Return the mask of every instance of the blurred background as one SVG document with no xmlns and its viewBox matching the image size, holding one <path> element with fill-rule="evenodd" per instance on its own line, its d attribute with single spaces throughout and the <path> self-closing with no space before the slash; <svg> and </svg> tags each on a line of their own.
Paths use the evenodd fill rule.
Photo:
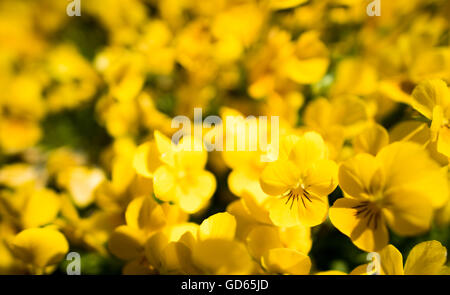
<svg viewBox="0 0 450 295">
<path fill-rule="evenodd" d="M 400 122 L 420 118 L 405 103 L 415 86 L 425 78 L 439 78 L 450 83 L 450 41 L 449 28 L 450 2 L 445 0 L 411 0 L 381 1 L 381 16 L 367 16 L 366 7 L 372 1 L 356 0 L 286 0 L 282 1 L 236 0 L 80 0 L 81 16 L 68 16 L 66 10 L 71 1 L 57 0 L 0 0 L 0 238 L 5 240 L 23 227 L 23 223 L 11 222 L 10 201 L 16 194 L 28 192 L 30 186 L 47 188 L 59 194 L 69 194 L 76 204 L 81 204 L 77 196 L 92 196 L 92 202 L 75 207 L 80 218 L 87 218 L 99 210 L 122 213 L 129 197 L 123 168 L 128 148 L 144 142 L 156 129 L 169 136 L 177 130 L 171 128 L 171 118 L 177 115 L 193 116 L 193 107 L 203 107 L 203 116 L 220 115 L 224 107 L 236 110 L 245 115 L 279 115 L 282 126 L 320 130 L 327 141 L 333 143 L 336 156 L 344 154 L 351 141 L 349 130 L 363 120 L 374 120 L 390 131 Z M 334 269 L 346 272 L 366 262 L 366 253 L 356 247 L 328 221 L 312 230 L 313 244 L 310 254 L 315 271 Z M 225 211 L 230 202 L 238 199 L 228 188 L 227 179 L 231 170 L 218 152 L 211 152 L 206 167 L 216 175 L 217 188 L 209 206 L 200 212 L 190 216 L 190 220 L 198 223 L 212 214 Z M 71 250 L 81 253 L 84 274 L 120 274 L 124 262 L 105 252 L 73 234 L 70 240 Z M 434 224 L 431 231 L 420 236 L 404 238 L 390 232 L 391 242 L 405 255 L 420 241 L 437 240 L 448 248 L 450 244 L 449 214 L 447 210 Z M 11 272 L 11 262 L 6 245 L 0 247 L 0 272 Z M 313 104 L 317 99 L 343 96 L 350 95 L 357 98 L 320 105 Z M 63 173 L 64 168 L 74 166 L 88 167 L 79 176 Z M 105 178 L 115 190 L 112 194 L 105 186 L 100 193 L 98 187 Z M 329 198 L 331 204 L 343 194 L 338 187 Z M 110 230 L 124 221 L 107 221 Z M 67 262 L 63 261 L 55 273 L 63 273 Z M 99 244 L 106 244 L 106 238 L 101 238 Z M 65 232 L 76 232 L 77 226 Z"/>
</svg>

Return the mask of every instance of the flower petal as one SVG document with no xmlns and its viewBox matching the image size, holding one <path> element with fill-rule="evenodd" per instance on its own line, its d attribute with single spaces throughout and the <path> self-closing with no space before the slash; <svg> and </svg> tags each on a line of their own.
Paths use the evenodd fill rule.
<svg viewBox="0 0 450 295">
<path fill-rule="evenodd" d="M 401 253 L 392 245 L 388 245 L 379 253 L 380 255 L 380 262 L 383 272 L 383 274 L 388 275 L 402 275 L 404 274 L 403 267 L 403 258 Z"/>
<path fill-rule="evenodd" d="M 330 208 L 329 215 L 331 221 L 336 228 L 344 234 L 351 238 L 352 242 L 359 248 L 365 251 L 370 252 L 380 250 L 388 244 L 388 232 L 381 213 L 375 225 L 375 221 L 369 222 L 369 216 L 364 217 L 364 214 L 357 214 L 358 210 L 357 206 L 361 206 L 362 202 L 357 200 L 346 198 L 341 198 L 336 200 L 332 207 Z"/>
<path fill-rule="evenodd" d="M 405 274 L 410 275 L 439 275 L 447 259 L 447 252 L 446 248 L 442 246 L 440 242 L 432 240 L 432 241 L 422 242 L 414 247 L 409 254 L 405 266 Z"/>
<path fill-rule="evenodd" d="M 431 225 L 433 211 L 431 203 L 425 196 L 413 190 L 406 188 L 397 188 L 385 192 L 385 208 L 383 209 L 383 213 L 391 229 L 400 235 L 410 236 L 422 233 L 428 230 Z"/>
<path fill-rule="evenodd" d="M 289 188 L 293 186 L 299 181 L 300 177 L 300 172 L 298 168 L 290 161 L 286 160 L 279 160 L 274 162 L 267 165 L 263 171 L 261 175 L 260 180 L 261 186 L 264 192 L 270 195 L 276 196 L 285 193 Z"/>
<path fill-rule="evenodd" d="M 382 187 L 384 180 L 382 172 L 376 158 L 368 154 L 359 154 L 343 163 L 339 168 L 338 176 L 341 189 L 351 197 L 363 200 L 368 199 L 368 192 L 377 190 Z"/>
<path fill-rule="evenodd" d="M 295 250 L 286 248 L 276 248 L 268 251 L 262 258 L 262 265 L 268 272 L 278 274 L 306 275 L 309 274 L 311 266 L 311 262 L 310 258 L 306 255 Z"/>
<path fill-rule="evenodd" d="M 41 268 L 58 263 L 69 250 L 69 245 L 64 235 L 55 229 L 47 228 L 31 228 L 22 231 L 13 238 L 11 248 L 13 254 L 24 262 L 35 266 Z"/>
<path fill-rule="evenodd" d="M 234 216 L 228 213 L 224 212 L 225 213 L 218 213 L 209 217 L 202 222 L 199 229 L 198 234 L 200 240 L 212 239 L 216 239 L 233 240 L 236 230 L 236 221 Z"/>
</svg>

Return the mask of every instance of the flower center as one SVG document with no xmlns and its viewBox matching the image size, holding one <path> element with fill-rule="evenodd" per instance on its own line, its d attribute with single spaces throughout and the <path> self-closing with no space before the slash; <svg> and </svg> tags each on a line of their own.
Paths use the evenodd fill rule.
<svg viewBox="0 0 450 295">
<path fill-rule="evenodd" d="M 361 205 L 354 206 L 351 208 L 358 210 L 355 212 L 355 216 L 357 216 L 362 219 L 365 219 L 367 227 L 371 227 L 372 228 L 377 229 L 379 222 L 380 224 L 381 215 L 381 211 L 377 204 L 375 202 L 365 201 L 360 204 Z"/>
<path fill-rule="evenodd" d="M 304 207 L 306 208 L 306 204 L 305 199 L 310 202 L 312 202 L 311 196 L 309 192 L 307 190 L 304 184 L 297 184 L 295 187 L 287 191 L 288 192 L 281 197 L 283 198 L 287 198 L 285 205 L 286 203 L 286 205 L 290 203 L 290 209 L 292 209 L 294 202 L 297 201 L 301 200 Z"/>
</svg>

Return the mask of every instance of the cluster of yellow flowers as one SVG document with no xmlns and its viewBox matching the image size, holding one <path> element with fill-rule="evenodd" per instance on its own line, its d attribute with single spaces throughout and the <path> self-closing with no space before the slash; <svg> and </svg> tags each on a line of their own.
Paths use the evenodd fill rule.
<svg viewBox="0 0 450 295">
<path fill-rule="evenodd" d="M 450 2 L 445 0 L 409 0 L 381 1 L 381 16 L 367 16 L 368 0 L 81 0 L 81 17 L 66 15 L 66 1 L 43 0 L 39 1 L 13 0 L 0 2 L 0 186 L 0 274 L 46 274 L 61 270 L 67 253 L 78 250 L 119 262 L 123 274 L 450 274 L 445 246 L 450 246 L 449 158 L 450 154 Z M 245 142 L 243 150 L 217 150 L 208 152 L 203 142 L 186 136 L 178 143 L 173 142 L 172 116 L 181 115 L 193 118 L 194 107 L 221 118 L 253 116 L 279 117 L 279 146 L 276 157 L 269 162 L 260 157 L 274 152 L 261 144 L 253 151 L 251 139 Z M 377 252 L 378 268 L 364 262 L 348 269 L 318 266 L 311 252 L 327 240 L 327 231 L 346 237 L 361 254 Z M 430 237 L 435 228 L 448 234 L 442 238 L 416 239 L 404 266 L 401 250 L 392 245 L 406 237 Z M 223 133 L 224 141 L 247 134 L 245 128 Z"/>
</svg>

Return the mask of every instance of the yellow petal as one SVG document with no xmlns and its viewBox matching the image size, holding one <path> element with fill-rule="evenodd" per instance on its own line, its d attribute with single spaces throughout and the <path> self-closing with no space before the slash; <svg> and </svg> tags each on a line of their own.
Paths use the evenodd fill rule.
<svg viewBox="0 0 450 295">
<path fill-rule="evenodd" d="M 412 104 L 413 108 L 414 108 L 425 116 L 429 119 L 433 118 L 432 117 L 433 108 L 438 105 L 442 106 L 445 109 L 450 103 L 450 93 L 448 88 L 445 82 L 441 80 L 426 80 L 418 85 L 414 90 L 412 94 L 413 99 Z"/>
<path fill-rule="evenodd" d="M 372 270 L 369 272 L 368 273 L 369 264 L 364 264 L 357 267 L 350 272 L 349 275 L 371 275 L 373 274 L 375 270 L 375 266 L 374 265 L 370 266 L 372 267 Z"/>
<path fill-rule="evenodd" d="M 86 167 L 75 167 L 70 170 L 70 174 L 69 178 L 68 189 L 75 203 L 78 207 L 82 208 L 86 207 L 92 203 L 95 199 L 94 191 L 97 187 L 103 181 L 105 177 L 103 171 L 96 168 L 90 169 Z"/>
<path fill-rule="evenodd" d="M 159 232 L 149 238 L 145 245 L 145 255 L 150 265 L 157 269 L 160 274 L 196 274 L 199 272 L 195 268 L 192 261 L 191 251 L 184 243 L 178 242 L 170 242 L 167 236 L 161 232 Z"/>
<path fill-rule="evenodd" d="M 322 57 L 315 58 L 304 59 L 293 58 L 289 59 L 285 64 L 283 70 L 285 75 L 297 83 L 302 84 L 310 84 L 319 82 L 323 77 L 326 73 L 329 63 L 328 58 Z"/>
<path fill-rule="evenodd" d="M 438 134 L 440 130 L 442 125 L 444 125 L 444 112 L 443 108 L 439 105 L 438 105 L 433 108 L 432 117 L 432 122 L 430 127 L 431 135 L 431 140 L 435 142 L 438 137 Z"/>
<path fill-rule="evenodd" d="M 264 193 L 261 188 L 258 175 L 256 175 L 257 173 L 251 174 L 246 171 L 242 169 L 235 169 L 230 172 L 227 180 L 229 188 L 232 193 L 237 196 L 242 197 L 245 191 L 250 192 L 253 194 Z"/>
<path fill-rule="evenodd" d="M 188 247 L 184 244 L 179 242 L 170 242 L 163 250 L 161 254 L 162 266 L 160 270 L 160 274 L 164 274 L 173 275 L 171 274 L 185 275 L 190 274 L 188 275 L 196 274 L 198 272 L 193 264 L 191 252 Z"/>
<path fill-rule="evenodd" d="M 166 223 L 166 217 L 164 212 L 161 206 L 159 206 L 153 198 L 148 196 L 135 198 L 128 206 L 125 215 L 126 221 L 128 226 L 138 229 L 146 231 L 151 231 L 156 230 L 163 227 Z"/>
<path fill-rule="evenodd" d="M 376 155 L 382 148 L 389 144 L 389 135 L 385 128 L 377 124 L 373 124 L 356 137 L 353 142 L 353 146 L 355 150 L 355 152 L 360 153 L 368 153 L 372 155 Z"/>
<path fill-rule="evenodd" d="M 337 176 L 338 168 L 335 162 L 330 160 L 319 160 L 314 163 L 310 169 L 308 169 L 307 174 L 303 180 L 306 187 L 308 191 L 320 196 L 326 196 L 332 192 L 337 186 Z"/>
<path fill-rule="evenodd" d="M 300 171 L 294 164 L 294 163 L 288 160 L 279 160 L 274 162 L 267 165 L 263 171 L 261 175 L 260 180 L 261 186 L 264 192 L 268 194 L 273 196 L 280 195 L 287 191 L 291 187 L 295 185 L 300 179 Z"/>
<path fill-rule="evenodd" d="M 156 130 L 154 133 L 154 135 L 156 146 L 160 155 L 160 160 L 164 163 L 168 165 L 172 166 L 175 164 L 174 151 L 174 146 L 171 140 L 164 135 L 160 132 Z"/>
<path fill-rule="evenodd" d="M 415 195 L 421 194 L 432 203 L 434 207 L 442 206 L 445 201 L 448 197 L 448 186 L 446 183 L 445 171 L 442 170 L 436 161 L 431 158 L 426 150 L 421 146 L 415 143 L 409 142 L 396 142 L 382 149 L 378 154 L 376 158 L 381 162 L 385 177 L 385 186 L 389 188 L 404 187 L 409 187 L 411 191 L 416 191 Z"/>
<path fill-rule="evenodd" d="M 268 251 L 262 258 L 262 265 L 270 273 L 283 274 L 302 275 L 306 275 L 310 273 L 311 263 L 310 258 L 306 255 L 295 250 L 284 248 L 276 248 Z"/>
<path fill-rule="evenodd" d="M 296 204 L 293 204 L 292 209 L 290 204 L 286 204 L 285 199 L 278 198 L 274 198 L 269 201 L 269 216 L 274 225 L 282 227 L 288 227 L 295 226 L 300 224 L 299 215 L 299 210 L 296 210 Z"/>
<path fill-rule="evenodd" d="M 149 178 L 153 177 L 154 171 L 163 163 L 159 159 L 159 154 L 156 145 L 156 143 L 152 141 L 153 142 L 148 142 L 141 145 L 136 149 L 133 161 L 133 166 L 138 174 Z"/>
<path fill-rule="evenodd" d="M 384 178 L 379 164 L 376 160 L 376 158 L 368 154 L 359 154 L 343 163 L 339 168 L 338 176 L 341 189 L 351 197 L 361 199 L 361 200 L 368 199 L 368 192 L 372 191 L 376 191 L 382 187 Z"/>
<path fill-rule="evenodd" d="M 327 158 L 328 153 L 327 148 L 323 139 L 319 133 L 313 132 L 307 132 L 297 141 L 290 154 L 289 159 L 299 166 L 301 170 L 309 168 L 315 161 Z"/>
<path fill-rule="evenodd" d="M 392 245 L 388 245 L 379 253 L 380 255 L 380 262 L 383 272 L 383 274 L 388 275 L 402 275 L 404 274 L 403 267 L 403 258 L 401 253 Z"/>
<path fill-rule="evenodd" d="M 169 243 L 168 237 L 162 232 L 157 232 L 148 239 L 145 243 L 144 249 L 145 256 L 150 264 L 158 270 L 162 268 L 163 261 L 162 260 L 162 253 L 164 249 Z"/>
<path fill-rule="evenodd" d="M 430 228 L 433 210 L 431 203 L 426 197 L 408 188 L 396 188 L 385 192 L 385 199 L 386 204 L 383 213 L 391 229 L 400 235 L 416 235 L 424 232 Z"/>
<path fill-rule="evenodd" d="M 33 192 L 28 200 L 22 215 L 23 224 L 25 228 L 36 227 L 40 226 L 45 225 L 51 222 L 56 218 L 61 206 L 61 199 L 57 194 L 50 190 L 44 189 Z"/>
<path fill-rule="evenodd" d="M 245 246 L 241 243 L 232 240 L 212 239 L 206 240 L 197 242 L 199 243 L 194 247 L 193 254 L 193 260 L 196 266 L 198 266 L 202 270 L 204 274 L 222 275 L 243 275 L 250 274 L 253 268 L 253 263 Z"/>
<path fill-rule="evenodd" d="M 437 148 L 438 152 L 448 157 L 450 157 L 450 130 L 448 127 L 444 126 L 445 127 L 440 128 L 438 136 Z"/>
<path fill-rule="evenodd" d="M 258 261 L 266 252 L 272 249 L 277 248 L 282 248 L 283 246 L 281 242 L 280 237 L 278 231 L 276 227 L 268 226 L 256 226 L 249 234 L 246 240 L 248 249 L 251 256 Z"/>
<path fill-rule="evenodd" d="M 201 169 L 205 166 L 207 159 L 207 151 L 201 139 L 196 139 L 193 137 L 189 139 L 182 138 L 178 145 L 176 147 L 175 159 L 175 163 L 179 169 L 186 170 L 197 169 Z"/>
<path fill-rule="evenodd" d="M 311 228 L 307 226 L 303 225 L 299 225 L 292 227 L 284 227 L 279 229 L 280 238 L 283 244 L 287 248 L 294 249 L 305 254 L 308 254 L 310 250 L 312 245 L 311 232 Z"/>
<path fill-rule="evenodd" d="M 245 191 L 242 195 L 241 199 L 244 206 L 252 217 L 257 221 L 264 224 L 272 224 L 269 215 L 269 205 L 270 197 L 263 193 L 260 188 L 260 193 L 254 194 L 249 193 Z"/>
<path fill-rule="evenodd" d="M 352 242 L 359 248 L 367 252 L 371 252 L 380 250 L 388 244 L 388 232 L 384 222 L 385 222 L 381 214 L 379 214 L 379 218 L 377 218 L 376 225 L 372 218 L 369 223 L 369 215 L 364 217 L 365 213 L 357 214 L 358 206 L 362 205 L 361 201 L 347 198 L 339 198 L 329 210 L 329 216 L 332 223 L 337 229 L 347 236 L 351 238 Z"/>
<path fill-rule="evenodd" d="M 442 246 L 440 242 L 432 240 L 432 241 L 422 242 L 414 247 L 409 254 L 405 266 L 405 275 L 439 275 L 447 259 L 447 252 L 446 248 Z"/>
<path fill-rule="evenodd" d="M 423 122 L 417 121 L 404 121 L 394 126 L 390 131 L 390 137 L 392 142 L 399 141 L 410 141 L 418 143 L 424 146 L 430 139 L 430 130 L 427 124 Z"/>
<path fill-rule="evenodd" d="M 288 159 L 289 155 L 293 148 L 300 138 L 300 137 L 294 134 L 288 134 L 290 135 L 283 136 L 280 141 L 279 159 L 284 159 L 284 160 Z"/>
<path fill-rule="evenodd" d="M 236 222 L 235 217 L 225 211 L 224 213 L 218 213 L 209 217 L 202 222 L 200 226 L 198 234 L 200 240 L 212 239 L 216 239 L 233 240 L 235 234 L 236 228 Z"/>
<path fill-rule="evenodd" d="M 115 229 L 110 238 L 108 243 L 108 247 L 111 253 L 121 259 L 126 260 L 131 260 L 137 257 L 143 253 L 144 249 L 144 243 L 142 233 L 136 229 L 128 226 L 120 226 Z"/>
<path fill-rule="evenodd" d="M 318 225 L 324 222 L 327 216 L 328 211 L 329 207 L 328 196 L 323 196 L 317 195 L 311 192 L 309 194 L 309 201 L 305 196 L 298 197 L 304 200 L 297 200 L 295 205 L 297 206 L 298 213 L 298 217 L 300 224 L 311 227 Z"/>
<path fill-rule="evenodd" d="M 153 176 L 153 184 L 154 192 L 157 198 L 164 201 L 175 201 L 176 185 L 176 177 L 174 173 L 173 169 L 166 165 L 159 167 L 155 172 Z"/>
<path fill-rule="evenodd" d="M 216 181 L 214 176 L 211 172 L 204 170 L 193 172 L 181 181 L 179 181 L 179 185 L 177 185 L 176 194 L 176 198 L 178 201 L 180 206 L 185 212 L 189 213 L 193 213 L 198 211 L 204 207 L 212 196 L 216 188 Z"/>
<path fill-rule="evenodd" d="M 49 265 L 55 264 L 62 260 L 64 256 L 69 250 L 69 246 L 65 236 L 56 230 L 48 228 L 31 228 L 23 231 L 14 237 L 11 245 L 13 254 L 24 262 L 35 266 L 36 267 L 43 268 Z"/>
</svg>

